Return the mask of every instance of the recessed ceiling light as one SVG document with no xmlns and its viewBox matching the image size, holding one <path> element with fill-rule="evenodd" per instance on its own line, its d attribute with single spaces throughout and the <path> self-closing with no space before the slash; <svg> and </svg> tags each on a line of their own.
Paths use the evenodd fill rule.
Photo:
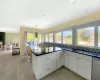
<svg viewBox="0 0 100 80">
<path fill-rule="evenodd" d="M 46 16 L 45 13 L 44 16 Z"/>
</svg>

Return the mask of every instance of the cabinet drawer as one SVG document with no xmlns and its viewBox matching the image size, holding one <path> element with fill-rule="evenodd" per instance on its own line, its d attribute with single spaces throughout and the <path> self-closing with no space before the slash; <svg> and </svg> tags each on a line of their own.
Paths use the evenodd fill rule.
<svg viewBox="0 0 100 80">
<path fill-rule="evenodd" d="M 42 56 L 37 57 L 37 66 L 40 66 L 45 64 L 46 62 L 46 55 L 42 55 Z"/>
<path fill-rule="evenodd" d="M 45 72 L 46 70 L 46 75 L 47 75 L 55 70 L 56 70 L 56 62 L 52 62 L 52 63 L 49 64 L 49 62 L 47 65 L 45 69 L 46 69 Z"/>
<path fill-rule="evenodd" d="M 43 78 L 46 74 L 45 66 L 38 66 L 36 75 L 35 75 L 37 79 L 39 79 Z"/>
<path fill-rule="evenodd" d="M 56 70 L 56 61 L 51 63 L 46 64 L 43 66 L 38 66 L 37 77 L 40 79 L 49 74 L 55 70 Z"/>
<path fill-rule="evenodd" d="M 38 57 L 37 62 L 38 66 L 44 66 L 48 63 L 56 60 L 56 54 L 55 53 L 52 53 L 44 55 Z"/>
<path fill-rule="evenodd" d="M 49 60 L 56 59 L 56 53 L 52 53 L 47 55 L 46 56 L 46 60 L 48 61 Z"/>
<path fill-rule="evenodd" d="M 92 57 L 85 55 L 80 54 L 79 57 L 80 58 L 88 61 L 92 61 Z"/>
</svg>

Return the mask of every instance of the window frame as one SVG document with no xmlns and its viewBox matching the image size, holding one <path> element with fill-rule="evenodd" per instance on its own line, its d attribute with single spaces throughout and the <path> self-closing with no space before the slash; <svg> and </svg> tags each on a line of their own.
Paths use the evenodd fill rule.
<svg viewBox="0 0 100 80">
<path fill-rule="evenodd" d="M 47 35 L 49 35 L 49 39 L 48 42 L 50 42 L 50 34 L 53 34 L 53 40 L 52 44 L 54 41 L 54 33 L 52 32 Z"/>
<path fill-rule="evenodd" d="M 62 44 L 66 44 L 64 43 L 63 42 L 63 32 L 66 31 L 72 31 L 72 44 L 67 44 L 69 45 L 73 45 L 73 29 L 71 28 L 67 29 L 66 29 L 62 31 Z"/>
<path fill-rule="evenodd" d="M 47 32 L 44 36 L 44 40 L 45 42 L 49 42 L 49 34 Z M 46 35 L 48 35 L 48 41 L 46 41 Z"/>
<path fill-rule="evenodd" d="M 95 26 L 94 25 L 90 26 L 85 26 L 85 25 L 81 27 L 76 27 L 76 42 L 76 46 L 80 46 L 92 48 L 96 47 L 95 46 Z M 78 39 L 78 35 L 77 34 L 78 34 L 78 30 L 81 29 L 86 28 L 90 28 L 93 27 L 94 29 L 94 46 L 90 46 L 80 45 L 78 44 L 78 40 L 77 39 Z"/>
<path fill-rule="evenodd" d="M 56 40 L 56 33 L 62 32 L 61 33 L 61 45 L 62 43 L 63 39 L 62 41 L 63 36 L 62 31 L 63 33 L 62 29 L 61 31 L 56 31 L 54 34 L 54 43 Z"/>
<path fill-rule="evenodd" d="M 100 25 L 100 20 L 96 21 L 90 22 L 82 24 L 81 24 L 74 26 L 74 25 L 67 27 L 64 29 L 51 32 L 48 33 L 53 33 L 53 41 L 55 44 L 55 34 L 59 32 L 62 32 L 62 35 L 61 44 L 63 44 L 63 31 L 73 30 L 72 31 L 72 45 L 75 46 L 81 46 L 83 45 L 78 45 L 77 40 L 77 30 L 80 29 L 85 28 L 94 27 L 94 46 L 85 46 L 84 44 L 84 47 L 92 48 L 90 47 L 95 48 L 100 48 L 98 45 L 98 36 L 99 38 L 98 32 L 98 28 Z M 47 33 L 46 33 L 44 34 L 49 34 Z M 45 42 L 45 39 L 44 40 Z M 68 43 L 68 45 L 69 45 L 69 44 Z"/>
</svg>

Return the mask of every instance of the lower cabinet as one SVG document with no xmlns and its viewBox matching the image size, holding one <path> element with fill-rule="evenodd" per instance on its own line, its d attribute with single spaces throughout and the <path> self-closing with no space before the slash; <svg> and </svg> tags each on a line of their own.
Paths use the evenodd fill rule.
<svg viewBox="0 0 100 80">
<path fill-rule="evenodd" d="M 76 73 L 77 74 L 88 80 L 91 80 L 91 76 L 92 64 L 92 57 L 80 54 L 75 53 L 71 52 L 73 53 L 69 52 L 69 69 Z M 66 64 L 66 59 L 65 62 Z"/>
<path fill-rule="evenodd" d="M 77 72 L 77 66 L 78 62 L 77 64 L 77 58 L 73 56 L 69 56 L 69 69 L 75 72 L 76 74 Z"/>
<path fill-rule="evenodd" d="M 37 80 L 39 80 L 45 76 L 49 74 L 58 68 L 55 67 L 57 67 L 56 63 L 57 65 L 57 52 L 55 52 L 53 53 L 47 54 L 39 56 L 32 55 L 32 65 L 33 71 Z"/>
<path fill-rule="evenodd" d="M 58 51 L 60 52 L 57 52 L 57 69 L 63 66 L 64 64 L 64 55 L 62 51 Z"/>
<path fill-rule="evenodd" d="M 69 53 L 66 51 L 64 51 L 64 66 L 67 68 L 69 68 Z"/>
<path fill-rule="evenodd" d="M 79 59 L 78 62 L 78 74 L 83 77 L 87 79 L 87 80 L 91 80 L 91 72 L 92 66 L 92 62 L 82 59 Z"/>
<path fill-rule="evenodd" d="M 64 51 L 59 51 L 57 52 L 52 53 L 39 56 L 34 56 L 36 55 L 32 54 L 32 69 L 35 75 L 37 80 L 38 80 L 49 74 L 54 71 L 63 66 L 66 66 L 64 67 L 68 68 L 77 74 L 83 77 L 88 80 L 91 80 L 91 76 L 92 62 L 92 57 L 76 53 L 67 51 L 62 52 Z"/>
</svg>

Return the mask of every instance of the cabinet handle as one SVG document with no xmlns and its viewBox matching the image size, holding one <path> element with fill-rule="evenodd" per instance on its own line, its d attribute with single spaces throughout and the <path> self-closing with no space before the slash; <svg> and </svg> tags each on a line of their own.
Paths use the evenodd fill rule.
<svg viewBox="0 0 100 80">
<path fill-rule="evenodd" d="M 52 69 L 50 68 L 48 69 L 46 70 L 48 70 Z"/>
</svg>

